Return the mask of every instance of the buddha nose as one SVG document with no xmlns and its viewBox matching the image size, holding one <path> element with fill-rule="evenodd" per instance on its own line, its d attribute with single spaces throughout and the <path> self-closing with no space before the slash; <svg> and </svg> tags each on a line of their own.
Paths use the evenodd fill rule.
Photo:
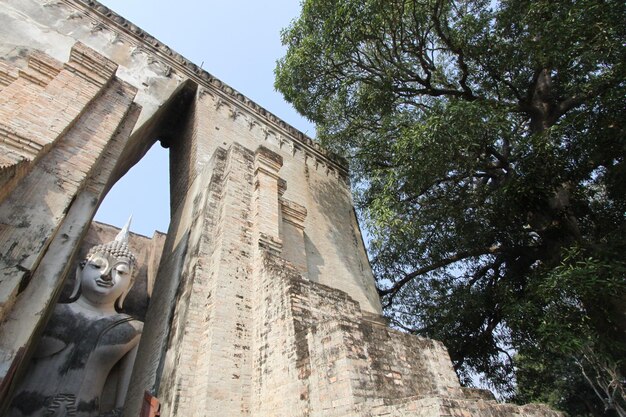
<svg viewBox="0 0 626 417">
<path fill-rule="evenodd" d="M 101 277 L 104 281 L 112 281 L 112 268 L 107 267 L 102 270 Z"/>
</svg>

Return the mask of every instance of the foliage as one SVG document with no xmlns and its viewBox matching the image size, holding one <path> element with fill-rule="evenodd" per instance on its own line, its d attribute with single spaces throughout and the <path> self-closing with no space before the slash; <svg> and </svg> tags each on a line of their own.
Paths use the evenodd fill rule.
<svg viewBox="0 0 626 417">
<path fill-rule="evenodd" d="M 278 62 L 276 86 L 302 114 L 316 122 L 322 143 L 350 158 L 361 212 L 372 238 L 370 248 L 380 291 L 388 314 L 401 328 L 445 341 L 463 383 L 470 383 L 470 374 L 481 373 L 493 387 L 520 401 L 544 400 L 578 415 L 602 415 L 610 399 L 584 376 L 615 372 L 619 387 L 612 391 L 618 402 L 623 400 L 624 357 L 626 342 L 625 272 L 626 192 L 626 144 L 624 137 L 626 78 L 626 3 L 615 0 L 304 0 L 301 16 L 282 34 L 288 53 Z M 589 401 L 569 401 L 576 396 Z"/>
</svg>

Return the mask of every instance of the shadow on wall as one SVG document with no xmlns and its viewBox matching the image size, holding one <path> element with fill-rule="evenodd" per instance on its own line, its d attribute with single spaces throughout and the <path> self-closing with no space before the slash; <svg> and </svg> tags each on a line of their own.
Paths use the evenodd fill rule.
<svg viewBox="0 0 626 417">
<path fill-rule="evenodd" d="M 318 283 L 320 282 L 320 266 L 324 264 L 323 258 L 317 248 L 306 233 L 304 233 L 304 240 L 306 255 L 308 273 L 308 277 L 310 281 Z"/>
<path fill-rule="evenodd" d="M 362 263 L 367 259 L 361 259 L 360 254 L 366 255 L 363 251 L 356 227 L 357 226 L 356 219 L 349 192 L 333 178 L 331 176 L 332 180 L 322 180 L 312 184 L 313 197 L 315 202 L 320 209 L 320 213 L 326 218 L 327 224 L 331 226 L 327 231 L 327 237 L 333 243 L 335 247 L 340 249 L 352 247 L 352 250 L 342 250 L 338 251 L 338 257 L 345 265 L 347 270 L 357 273 L 360 275 L 364 274 L 369 266 Z"/>
<path fill-rule="evenodd" d="M 348 292 L 353 296 L 359 293 L 368 300 L 360 299 L 363 309 L 380 312 L 380 303 L 371 268 L 352 203 L 349 187 L 336 178 L 331 176 L 326 177 L 317 175 L 316 181 L 311 181 L 310 186 L 313 205 L 319 208 L 318 212 L 324 217 L 327 228 L 324 232 L 331 246 L 331 253 L 323 253 L 327 257 L 331 255 L 326 261 L 325 275 L 319 278 L 322 284 L 330 285 Z M 335 285 L 330 281 L 342 280 L 340 286 Z"/>
</svg>

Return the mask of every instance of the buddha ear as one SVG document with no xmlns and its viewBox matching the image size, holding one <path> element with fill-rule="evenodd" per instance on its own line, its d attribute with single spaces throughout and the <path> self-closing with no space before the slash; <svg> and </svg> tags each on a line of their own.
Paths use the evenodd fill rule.
<svg viewBox="0 0 626 417">
<path fill-rule="evenodd" d="M 131 275 L 131 279 L 129 283 L 127 288 L 125 290 L 118 298 L 115 302 L 115 307 L 117 311 L 121 311 L 123 306 L 123 303 L 126 297 L 130 291 L 134 283 L 136 277 L 134 276 L 135 270 L 131 263 L 131 269 L 130 273 Z"/>
<path fill-rule="evenodd" d="M 123 303 L 130 290 L 130 285 L 118 298 L 115 302 L 115 307 L 117 311 L 121 311 L 123 306 Z"/>
<path fill-rule="evenodd" d="M 73 290 L 69 300 L 71 300 L 75 299 L 77 297 L 79 290 L 81 286 L 82 270 L 83 271 L 85 265 L 84 261 L 79 263 L 76 269 L 75 276 L 75 280 Z"/>
</svg>

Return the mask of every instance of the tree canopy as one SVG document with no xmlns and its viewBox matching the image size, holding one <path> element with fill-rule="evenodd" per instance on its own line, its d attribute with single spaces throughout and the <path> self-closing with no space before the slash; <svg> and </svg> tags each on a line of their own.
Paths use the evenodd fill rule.
<svg viewBox="0 0 626 417">
<path fill-rule="evenodd" d="M 371 236 L 370 251 L 380 293 L 387 313 L 398 327 L 445 342 L 461 380 L 468 385 L 475 374 L 512 400 L 548 402 L 575 415 L 624 415 L 624 377 L 626 369 L 626 142 L 625 138 L 626 104 L 626 2 L 613 0 L 303 0 L 301 14 L 281 36 L 288 49 L 276 68 L 276 87 L 297 110 L 316 123 L 321 143 L 350 159 L 359 211 Z"/>
</svg>

